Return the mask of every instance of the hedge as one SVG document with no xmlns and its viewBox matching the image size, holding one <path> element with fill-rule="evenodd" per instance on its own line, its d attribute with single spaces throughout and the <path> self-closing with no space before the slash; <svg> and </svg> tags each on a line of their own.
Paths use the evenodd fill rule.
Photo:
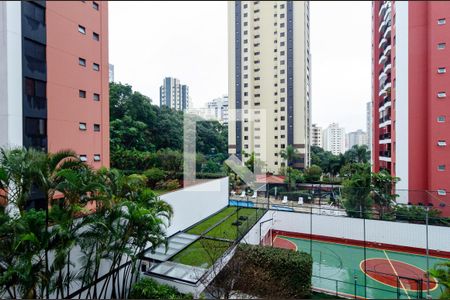
<svg viewBox="0 0 450 300">
<path fill-rule="evenodd" d="M 310 296 L 311 292 L 311 287 L 312 267 L 313 261 L 311 256 L 307 253 L 277 248 L 249 245 L 241 244 L 233 258 L 241 262 L 239 279 L 236 286 L 239 291 L 249 295 L 266 298 L 306 298 Z"/>
<path fill-rule="evenodd" d="M 133 285 L 130 295 L 129 299 L 193 299 L 193 295 L 180 293 L 176 288 L 166 285 L 157 283 L 156 281 L 152 279 L 147 277 L 140 280 Z"/>
</svg>

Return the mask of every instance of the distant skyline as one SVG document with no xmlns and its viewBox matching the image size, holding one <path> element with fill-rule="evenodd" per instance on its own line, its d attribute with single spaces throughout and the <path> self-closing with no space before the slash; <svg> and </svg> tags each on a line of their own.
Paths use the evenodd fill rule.
<svg viewBox="0 0 450 300">
<path fill-rule="evenodd" d="M 130 84 L 135 89 L 150 97 L 153 104 L 159 105 L 159 89 L 165 76 L 176 77 L 189 86 L 193 107 L 204 107 L 210 101 L 227 93 L 227 2 L 161 2 L 119 2 L 109 2 L 110 15 L 109 23 L 110 63 L 115 65 L 115 81 Z M 311 2 L 311 23 L 312 85 L 312 122 L 324 128 L 335 121 L 345 128 L 347 132 L 359 129 L 365 130 L 366 102 L 371 100 L 371 2 Z"/>
</svg>

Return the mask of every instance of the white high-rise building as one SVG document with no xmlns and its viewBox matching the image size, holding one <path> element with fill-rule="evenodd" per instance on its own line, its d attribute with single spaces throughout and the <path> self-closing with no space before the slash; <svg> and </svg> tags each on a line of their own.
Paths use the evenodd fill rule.
<svg viewBox="0 0 450 300">
<path fill-rule="evenodd" d="M 224 96 L 214 99 L 211 101 L 207 103 L 207 107 L 218 121 L 222 124 L 228 124 L 228 97 L 229 96 L 225 95 Z"/>
<path fill-rule="evenodd" d="M 364 145 L 368 146 L 368 137 L 367 133 L 360 129 L 356 130 L 358 131 L 351 132 L 346 135 L 346 148 L 347 150 L 352 148 L 354 145 L 358 145 L 360 146 Z"/>
<path fill-rule="evenodd" d="M 322 128 L 318 126 L 316 125 L 318 124 L 312 124 L 311 131 L 311 146 L 316 146 L 322 148 L 323 148 L 322 137 Z"/>
<path fill-rule="evenodd" d="M 228 1 L 228 23 L 229 85 L 228 89 L 229 103 L 229 154 L 235 154 L 243 160 L 254 151 L 256 158 L 265 162 L 265 171 L 278 173 L 280 168 L 286 164 L 285 160 L 280 156 L 280 152 L 290 146 L 294 147 L 299 154 L 299 158 L 293 162 L 292 167 L 297 168 L 308 167 L 310 160 L 310 122 L 311 118 L 310 87 L 309 12 L 309 1 Z"/>
<path fill-rule="evenodd" d="M 324 149 L 331 152 L 335 155 L 338 155 L 345 152 L 345 129 L 340 127 L 339 127 L 338 123 L 331 123 L 323 132 L 323 141 Z"/>
<path fill-rule="evenodd" d="M 189 109 L 190 98 L 189 95 L 189 86 L 180 84 L 180 80 L 171 77 L 167 77 L 163 79 L 163 84 L 160 88 L 160 106 L 167 106 L 173 109 L 185 111 Z"/>
<path fill-rule="evenodd" d="M 114 82 L 114 66 L 113 64 L 109 64 L 109 82 Z"/>
</svg>

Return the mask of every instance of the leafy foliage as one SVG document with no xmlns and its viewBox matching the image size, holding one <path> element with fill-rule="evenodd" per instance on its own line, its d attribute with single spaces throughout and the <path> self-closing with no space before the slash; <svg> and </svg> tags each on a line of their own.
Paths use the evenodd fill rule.
<svg viewBox="0 0 450 300">
<path fill-rule="evenodd" d="M 305 176 L 305 180 L 309 182 L 316 182 L 320 180 L 322 174 L 322 170 L 319 166 L 315 165 L 311 165 L 310 167 L 306 169 L 304 173 Z"/>
<path fill-rule="evenodd" d="M 156 281 L 150 278 L 143 278 L 133 285 L 130 295 L 130 299 L 193 299 L 193 296 L 190 294 L 183 294 L 179 292 L 176 288 L 166 285 L 157 283 Z"/>
<path fill-rule="evenodd" d="M 430 269 L 430 274 L 437 279 L 438 279 L 439 283 L 440 284 L 444 287 L 444 291 L 442 293 L 440 297 L 440 299 L 450 299 L 450 262 L 446 262 L 435 265 L 434 267 L 431 271 Z"/>
<path fill-rule="evenodd" d="M 228 264 L 216 278 L 214 282 L 220 286 L 220 282 L 227 282 L 226 277 L 234 276 L 234 288 L 243 293 L 265 298 L 307 298 L 311 292 L 312 260 L 311 256 L 307 253 L 277 248 L 240 244 L 229 266 L 237 267 L 239 271 L 229 269 Z"/>
</svg>

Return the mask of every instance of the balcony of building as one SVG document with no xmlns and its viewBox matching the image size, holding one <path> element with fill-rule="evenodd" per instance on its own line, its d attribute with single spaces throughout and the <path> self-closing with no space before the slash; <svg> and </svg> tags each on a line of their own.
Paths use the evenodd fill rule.
<svg viewBox="0 0 450 300">
<path fill-rule="evenodd" d="M 386 38 L 382 37 L 380 40 L 379 45 L 379 49 L 383 49 L 384 51 L 386 44 L 387 46 L 387 42 L 388 42 Z"/>
<path fill-rule="evenodd" d="M 387 39 L 389 41 L 391 37 L 391 35 L 392 27 L 390 26 L 388 26 L 385 31 L 383 37 Z"/>
<path fill-rule="evenodd" d="M 382 18 L 383 18 L 384 15 L 387 9 L 388 3 L 389 2 L 384 2 L 381 6 L 379 12 L 379 17 Z"/>
<path fill-rule="evenodd" d="M 379 106 L 379 112 L 381 112 L 386 109 L 390 107 L 391 107 L 391 98 L 389 97 L 385 97 L 384 99 L 380 101 Z"/>
<path fill-rule="evenodd" d="M 390 150 L 387 150 L 383 151 L 379 151 L 379 157 L 380 161 L 392 162 L 391 161 L 391 152 Z"/>
<path fill-rule="evenodd" d="M 385 132 L 387 133 L 383 133 L 379 135 L 379 144 L 390 144 L 391 142 L 391 133 L 389 132 Z"/>
</svg>

